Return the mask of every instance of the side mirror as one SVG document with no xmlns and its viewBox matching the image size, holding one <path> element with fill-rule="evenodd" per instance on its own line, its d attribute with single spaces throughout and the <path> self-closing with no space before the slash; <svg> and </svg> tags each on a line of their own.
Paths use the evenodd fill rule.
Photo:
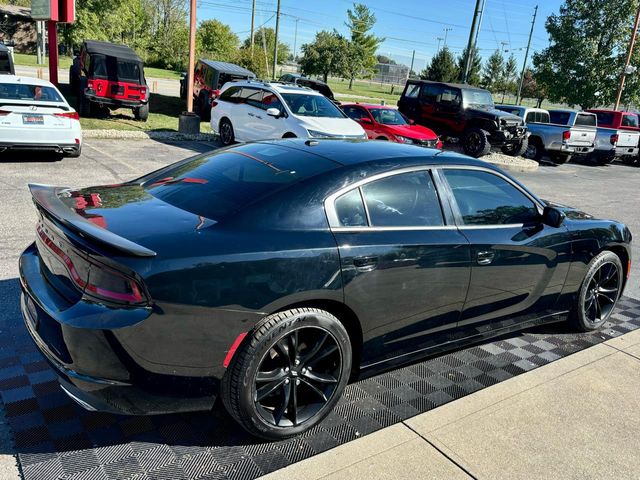
<svg viewBox="0 0 640 480">
<path fill-rule="evenodd" d="M 275 118 L 279 118 L 281 115 L 281 111 L 277 108 L 272 107 L 267 109 L 266 112 L 267 115 Z"/>
<path fill-rule="evenodd" d="M 408 122 L 410 125 L 414 125 L 416 123 L 415 120 L 411 119 L 409 119 Z"/>
<path fill-rule="evenodd" d="M 373 123 L 371 119 L 367 117 L 363 117 L 358 120 L 362 123 L 371 124 Z"/>
<path fill-rule="evenodd" d="M 554 228 L 559 228 L 563 223 L 566 217 L 564 213 L 558 209 L 550 206 L 545 206 L 543 212 L 542 217 L 542 221 L 544 224 Z"/>
</svg>

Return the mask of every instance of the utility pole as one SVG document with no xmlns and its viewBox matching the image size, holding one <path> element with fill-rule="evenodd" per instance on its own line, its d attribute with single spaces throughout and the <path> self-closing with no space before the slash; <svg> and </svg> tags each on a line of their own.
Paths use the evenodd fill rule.
<svg viewBox="0 0 640 480">
<path fill-rule="evenodd" d="M 438 44 L 437 48 L 437 52 L 441 51 L 440 50 L 440 43 L 443 39 L 443 37 L 437 37 Z"/>
<path fill-rule="evenodd" d="M 471 53 L 472 49 L 476 46 L 474 40 L 477 34 L 479 27 L 479 18 L 482 14 L 483 10 L 484 2 L 483 0 L 476 0 L 476 5 L 473 19 L 471 27 L 467 46 L 464 73 L 462 79 L 462 83 L 466 83 L 469 74 L 469 70 L 471 65 L 470 61 L 472 56 Z"/>
<path fill-rule="evenodd" d="M 485 5 L 486 0 L 482 0 L 481 11 L 478 20 L 478 24 L 476 32 L 474 41 L 474 45 L 477 45 L 479 34 L 481 28 L 483 17 Z"/>
<path fill-rule="evenodd" d="M 276 78 L 277 59 L 278 45 L 279 25 L 281 0 L 277 0 L 277 5 L 276 19 L 275 34 L 274 51 L 273 66 L 272 79 L 275 80 Z"/>
<path fill-rule="evenodd" d="M 618 110 L 620 104 L 621 98 L 625 83 L 626 74 L 632 72 L 630 64 L 637 34 L 640 23 L 640 6 L 637 12 L 633 30 L 628 49 L 625 65 L 620 78 L 620 83 L 617 94 L 614 110 Z"/>
<path fill-rule="evenodd" d="M 453 28 L 444 28 L 445 35 L 444 38 L 444 47 L 446 47 L 447 43 L 447 38 L 448 32 L 453 30 Z"/>
<path fill-rule="evenodd" d="M 252 58 L 253 56 L 254 42 L 254 30 L 255 16 L 255 12 L 256 0 L 253 0 L 252 5 L 251 25 L 250 34 L 250 51 Z"/>
<path fill-rule="evenodd" d="M 295 20 L 296 24 L 295 22 L 294 44 L 294 50 L 293 54 L 294 60 L 295 62 L 297 57 L 296 51 L 297 47 L 297 33 L 299 18 L 296 18 Z"/>
<path fill-rule="evenodd" d="M 521 96 L 526 68 L 532 37 L 534 30 L 537 15 L 538 7 L 536 4 L 534 11 L 531 28 L 530 32 L 527 46 L 522 70 L 516 100 L 516 104 L 519 105 L 521 101 Z M 637 27 L 637 19 L 636 21 L 636 29 Z"/>
<path fill-rule="evenodd" d="M 196 25 L 196 0 L 190 0 L 190 24 L 189 47 L 189 52 L 187 84 L 187 112 L 193 112 L 193 78 L 195 63 L 195 47 Z"/>
<path fill-rule="evenodd" d="M 411 62 L 411 65 L 408 72 L 407 76 L 407 80 L 409 79 L 413 70 L 415 57 L 415 50 L 413 50 Z"/>
</svg>

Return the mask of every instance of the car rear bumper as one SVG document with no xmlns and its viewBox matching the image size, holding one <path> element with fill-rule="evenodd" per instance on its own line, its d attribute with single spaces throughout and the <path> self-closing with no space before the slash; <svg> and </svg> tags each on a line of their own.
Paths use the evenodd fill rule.
<svg viewBox="0 0 640 480">
<path fill-rule="evenodd" d="M 595 146 L 581 146 L 565 145 L 561 145 L 560 149 L 560 153 L 563 153 L 575 155 L 586 155 L 591 153 L 595 150 Z"/>
<path fill-rule="evenodd" d="M 79 153 L 81 146 L 80 144 L 72 143 L 53 143 L 49 142 L 35 143 L 27 142 L 23 143 L 5 142 L 0 142 L 0 152 L 7 151 L 41 151 L 61 153 L 71 154 L 75 154 Z"/>
<path fill-rule="evenodd" d="M 149 99 L 133 100 L 122 99 L 106 97 L 101 97 L 93 94 L 85 93 L 85 98 L 90 101 L 98 104 L 111 106 L 116 107 L 123 107 L 136 108 L 147 104 Z"/>
<path fill-rule="evenodd" d="M 84 328 L 80 324 L 88 322 L 94 325 L 104 324 L 107 318 L 114 315 L 129 316 L 133 322 L 145 321 L 152 313 L 146 308 L 115 309 L 83 300 L 68 306 L 41 273 L 41 263 L 35 245 L 31 245 L 20 257 L 21 311 L 25 325 L 35 344 L 57 374 L 62 388 L 75 401 L 88 410 L 96 410 L 119 414 L 140 415 L 206 410 L 213 406 L 218 388 L 218 380 L 210 377 L 189 377 L 170 375 L 175 369 L 165 365 L 168 374 L 164 375 L 147 371 L 127 354 L 127 349 L 114 335 L 114 329 Z"/>
</svg>

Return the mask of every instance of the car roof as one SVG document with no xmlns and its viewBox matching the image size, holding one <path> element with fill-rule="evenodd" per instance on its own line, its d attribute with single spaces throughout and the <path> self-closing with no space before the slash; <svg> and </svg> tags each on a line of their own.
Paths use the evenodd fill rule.
<svg viewBox="0 0 640 480">
<path fill-rule="evenodd" d="M 281 93 L 304 94 L 323 96 L 322 94 L 310 88 L 290 83 L 282 82 L 269 82 L 257 80 L 243 80 L 239 81 L 229 82 L 225 85 L 233 86 L 265 88 L 269 88 L 277 92 Z"/>
<path fill-rule="evenodd" d="M 467 84 L 454 83 L 425 80 L 410 80 L 406 83 L 432 84 L 437 85 L 443 85 L 455 88 L 465 89 L 468 90 L 486 91 L 488 90 L 478 87 Z"/>
<path fill-rule="evenodd" d="M 613 114 L 630 115 L 637 115 L 639 114 L 635 112 L 625 111 L 619 111 L 608 109 L 587 109 L 586 112 L 591 113 L 609 113 Z"/>
<path fill-rule="evenodd" d="M 322 139 L 318 140 L 300 139 L 280 139 L 278 140 L 266 140 L 255 143 L 270 144 L 275 144 L 306 153 L 318 156 L 344 166 L 350 166 L 384 160 L 393 160 L 400 163 L 406 160 L 407 165 L 418 163 L 431 164 L 450 164 L 487 167 L 489 163 L 451 152 L 437 151 L 420 147 L 390 142 L 359 140 Z"/>
<path fill-rule="evenodd" d="M 137 62 L 142 64 L 142 59 L 138 56 L 134 50 L 125 45 L 93 40 L 84 40 L 85 50 L 91 54 L 100 54 Z"/>
<path fill-rule="evenodd" d="M 367 109 L 381 109 L 398 110 L 395 107 L 387 105 L 372 104 L 362 103 L 342 103 L 341 106 L 343 107 L 352 106 L 356 106 L 361 107 Z"/>
<path fill-rule="evenodd" d="M 43 79 L 39 79 L 35 77 L 24 76 L 12 75 L 0 75 L 0 83 L 12 84 L 21 83 L 32 85 L 40 86 L 55 87 L 52 83 L 48 81 Z"/>
<path fill-rule="evenodd" d="M 226 62 L 210 60 L 206 59 L 199 59 L 200 62 L 222 73 L 230 74 L 234 75 L 245 76 L 256 79 L 256 74 L 249 70 L 242 67 L 238 65 Z"/>
</svg>

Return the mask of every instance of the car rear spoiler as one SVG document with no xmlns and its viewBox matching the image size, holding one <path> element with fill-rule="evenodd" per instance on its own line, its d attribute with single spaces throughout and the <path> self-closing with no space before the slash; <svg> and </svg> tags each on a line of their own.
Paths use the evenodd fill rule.
<svg viewBox="0 0 640 480">
<path fill-rule="evenodd" d="M 56 187 L 38 184 L 28 184 L 34 202 L 37 208 L 44 211 L 51 217 L 60 222 L 64 225 L 89 237 L 127 254 L 132 256 L 149 257 L 157 256 L 155 252 L 122 237 L 108 230 L 98 226 L 77 214 L 66 206 L 60 198 L 59 194 L 71 189 L 64 187 Z"/>
</svg>

